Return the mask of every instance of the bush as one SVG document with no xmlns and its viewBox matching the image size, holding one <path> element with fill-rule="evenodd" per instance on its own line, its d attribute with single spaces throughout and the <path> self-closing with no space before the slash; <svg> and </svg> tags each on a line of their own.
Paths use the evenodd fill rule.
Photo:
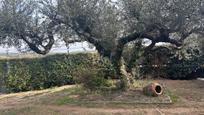
<svg viewBox="0 0 204 115">
<path fill-rule="evenodd" d="M 29 82 L 31 78 L 31 76 L 28 69 L 29 68 L 28 65 L 27 65 L 21 61 L 19 62 L 12 61 L 9 63 L 11 63 L 8 74 L 6 78 L 6 84 L 8 88 L 12 91 L 16 92 L 28 90 L 31 90 L 31 87 L 29 86 Z"/>
<path fill-rule="evenodd" d="M 91 90 L 91 91 L 98 90 L 108 87 L 109 87 L 108 79 L 104 78 L 106 77 L 104 73 L 102 72 L 104 71 L 97 70 L 91 69 L 93 70 L 87 69 L 82 69 L 84 70 L 79 73 L 80 74 L 77 80 L 79 84 L 80 83 L 82 84 L 84 88 Z"/>
<path fill-rule="evenodd" d="M 201 63 L 203 63 L 198 60 L 181 60 L 179 61 L 171 62 L 170 64 L 165 67 L 161 68 L 160 70 L 163 75 L 161 75 L 165 77 L 163 78 L 176 79 L 195 79 L 194 77 L 196 76 L 187 76 L 189 75 L 197 70 L 197 69 L 201 68 Z"/>
<path fill-rule="evenodd" d="M 199 69 L 202 69 L 201 64 L 202 66 L 202 60 L 184 60 L 172 59 L 170 63 L 160 66 L 156 67 L 150 66 L 145 66 L 139 69 L 143 70 L 141 72 L 141 74 L 145 76 L 149 74 L 150 75 L 152 75 L 152 77 L 160 77 L 168 79 L 178 79 L 182 80 L 195 79 L 195 76 L 188 76 Z"/>
</svg>

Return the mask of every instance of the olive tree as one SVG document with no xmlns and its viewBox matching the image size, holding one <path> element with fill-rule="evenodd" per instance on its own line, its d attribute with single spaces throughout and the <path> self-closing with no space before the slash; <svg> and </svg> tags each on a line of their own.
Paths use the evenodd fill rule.
<svg viewBox="0 0 204 115">
<path fill-rule="evenodd" d="M 78 42 L 86 41 L 93 45 L 101 56 L 106 57 L 111 61 L 115 68 L 116 74 L 121 80 L 121 86 L 128 88 L 133 83 L 133 79 L 131 73 L 132 66 L 127 66 L 132 63 L 125 64 L 123 58 L 123 53 L 125 46 L 138 40 L 148 39 L 152 43 L 144 49 L 147 52 L 154 48 L 155 44 L 162 42 L 163 43 L 168 43 L 175 47 L 180 47 L 185 39 L 192 34 L 203 34 L 204 20 L 204 0 L 125 0 L 60 0 L 2 0 L 0 19 L 1 38 L 2 41 L 6 40 L 17 41 L 16 43 L 21 41 L 26 43 L 30 49 L 40 54 L 44 54 L 48 53 L 55 41 L 55 35 L 59 39 L 63 38 L 66 44 Z M 133 61 L 136 55 L 131 55 Z"/>
<path fill-rule="evenodd" d="M 131 68 L 127 68 L 124 63 L 122 53 L 124 49 L 125 45 L 136 40 L 141 39 L 147 39 L 151 40 L 151 44 L 147 47 L 147 51 L 154 47 L 156 43 L 162 42 L 169 43 L 177 47 L 181 46 L 184 39 L 194 33 L 199 34 L 203 34 L 203 16 L 204 12 L 203 7 L 204 0 L 194 0 L 190 1 L 184 0 L 130 0 L 113 1 L 101 0 L 57 0 L 55 6 L 52 5 L 53 1 L 42 1 L 44 14 L 54 21 L 59 25 L 63 26 L 68 30 L 74 33 L 78 37 L 74 39 L 69 38 L 70 42 L 87 41 L 95 46 L 97 50 L 101 56 L 108 57 L 114 65 L 118 76 L 124 81 L 126 85 L 131 82 L 131 75 L 127 72 L 131 72 Z M 133 55 L 132 58 L 136 58 Z"/>
<path fill-rule="evenodd" d="M 32 0 L 1 0 L 0 3 L 0 39 L 1 45 L 15 46 L 17 49 L 21 50 L 23 46 L 23 44 L 26 44 L 30 50 L 32 50 L 39 54 L 47 54 L 50 50 L 52 47 L 54 43 L 54 29 L 53 29 L 55 25 L 51 20 L 43 18 L 41 14 L 40 15 L 37 6 L 36 1 Z"/>
</svg>

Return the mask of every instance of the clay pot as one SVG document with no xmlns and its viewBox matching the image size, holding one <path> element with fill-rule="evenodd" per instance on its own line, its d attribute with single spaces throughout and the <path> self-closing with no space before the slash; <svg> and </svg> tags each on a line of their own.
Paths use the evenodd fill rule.
<svg viewBox="0 0 204 115">
<path fill-rule="evenodd" d="M 143 88 L 143 93 L 148 96 L 156 96 L 154 97 L 158 96 L 161 96 L 163 93 L 163 89 L 162 85 L 161 85 L 158 83 L 152 83 Z"/>
</svg>

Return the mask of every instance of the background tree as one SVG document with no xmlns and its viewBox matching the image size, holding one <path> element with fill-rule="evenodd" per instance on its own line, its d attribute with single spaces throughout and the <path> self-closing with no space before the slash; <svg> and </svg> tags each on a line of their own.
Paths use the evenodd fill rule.
<svg viewBox="0 0 204 115">
<path fill-rule="evenodd" d="M 0 35 L 1 45 L 15 46 L 16 48 L 20 50 L 23 48 L 23 44 L 26 44 L 30 50 L 34 51 L 39 54 L 47 54 L 50 50 L 52 47 L 54 43 L 54 37 L 53 33 L 54 29 L 53 30 L 54 24 L 47 18 L 43 18 L 38 9 L 37 8 L 37 4 L 35 0 L 1 0 L 0 3 Z"/>
</svg>

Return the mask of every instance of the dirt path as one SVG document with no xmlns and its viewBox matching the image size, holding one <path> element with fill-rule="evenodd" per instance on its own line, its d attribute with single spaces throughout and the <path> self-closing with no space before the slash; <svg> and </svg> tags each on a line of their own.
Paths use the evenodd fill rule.
<svg viewBox="0 0 204 115">
<path fill-rule="evenodd" d="M 44 114 L 51 115 L 204 115 L 204 110 L 201 108 L 187 108 L 183 107 L 175 108 L 156 108 L 158 107 L 152 108 L 136 108 L 132 109 L 122 108 L 92 108 L 68 106 L 59 106 L 49 105 L 45 106 L 39 105 L 40 106 L 34 105 L 36 106 L 25 107 L 27 108 L 17 107 L 20 109 L 15 109 L 15 111 L 16 115 L 46 115 Z M 3 112 L 5 113 L 0 113 L 0 115 L 11 115 L 9 114 L 14 112 Z"/>
<path fill-rule="evenodd" d="M 128 105 L 124 107 L 115 107 L 115 105 L 96 107 L 88 107 L 80 106 L 66 105 L 58 106 L 51 103 L 56 97 L 53 95 L 57 93 L 63 96 L 65 92 L 67 96 L 68 92 L 64 90 L 74 87 L 72 86 L 66 86 L 47 90 L 27 92 L 23 93 L 19 93 L 6 95 L 0 95 L 0 115 L 57 115 L 204 115 L 204 82 L 196 80 L 192 81 L 179 81 L 163 80 L 159 80 L 163 85 L 171 89 L 173 93 L 177 94 L 179 97 L 179 101 L 174 104 L 170 105 Z M 46 97 L 51 102 L 42 103 L 42 102 Z"/>
<path fill-rule="evenodd" d="M 170 115 L 177 114 L 190 115 L 194 115 L 198 114 L 201 115 L 203 112 L 203 115 L 204 115 L 204 110 L 201 108 L 185 108 L 181 107 L 177 108 L 156 108 L 158 107 L 152 108 L 143 108 L 127 109 L 123 109 L 119 108 L 115 109 L 107 108 L 90 108 L 74 107 L 62 106 L 58 107 L 54 106 L 48 106 L 44 108 L 46 108 L 59 111 L 63 113 L 61 114 L 66 114 L 71 112 L 80 115 L 90 115 L 102 114 L 107 115 L 105 114 L 116 115 L 133 115 L 137 114 L 148 115 L 161 115 L 172 114 Z"/>
</svg>

